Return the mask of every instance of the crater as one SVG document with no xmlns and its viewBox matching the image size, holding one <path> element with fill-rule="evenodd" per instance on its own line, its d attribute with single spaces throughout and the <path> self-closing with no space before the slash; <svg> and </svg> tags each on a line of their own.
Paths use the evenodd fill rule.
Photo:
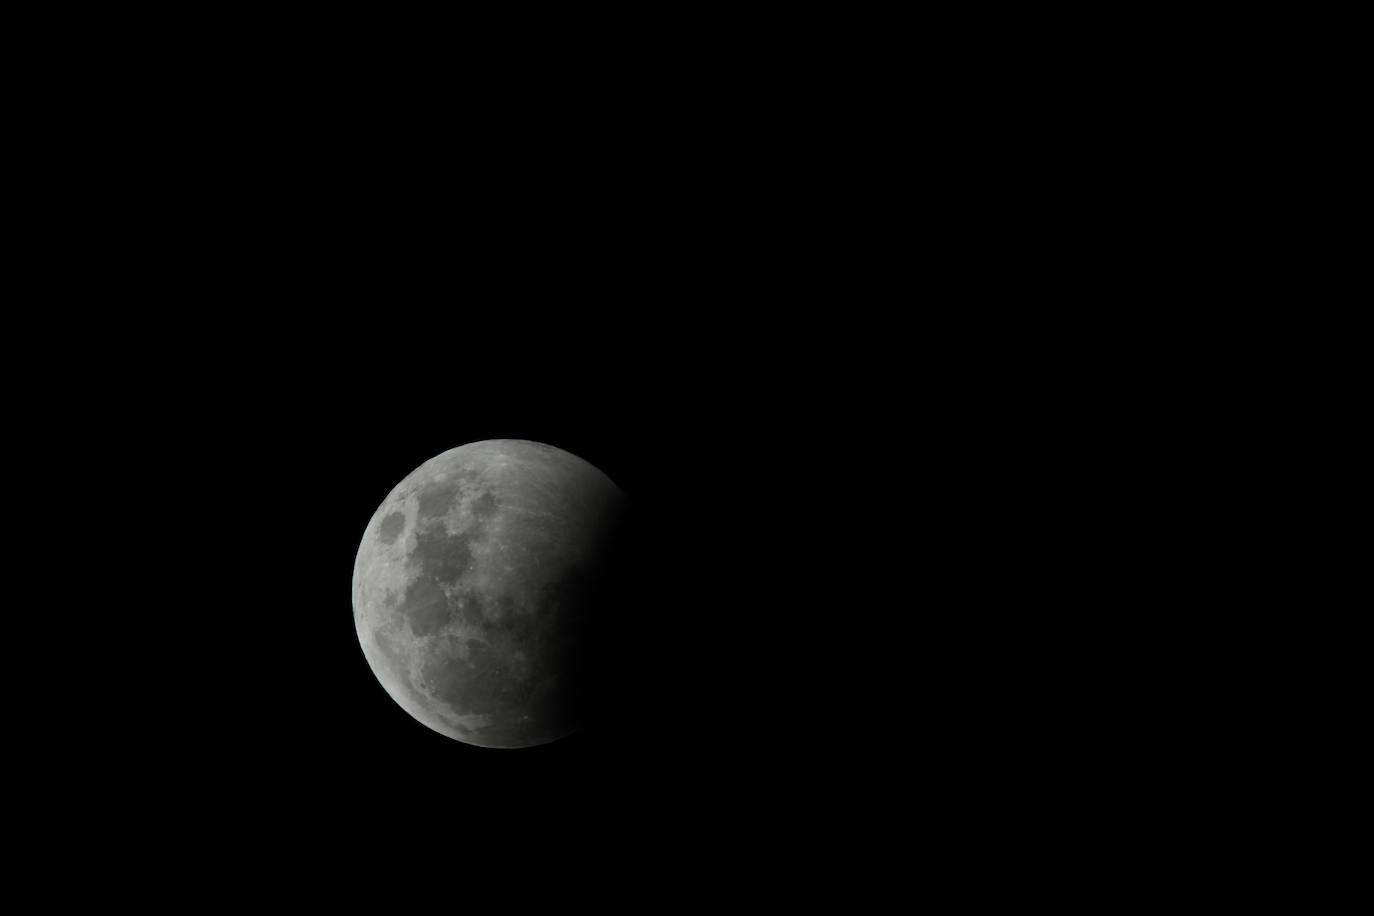
<svg viewBox="0 0 1374 916">
<path fill-rule="evenodd" d="M 456 483 L 444 481 L 432 483 L 421 489 L 418 495 L 418 518 L 428 518 L 441 517 L 447 513 L 456 500 L 458 492 Z"/>
<path fill-rule="evenodd" d="M 517 603 L 509 593 L 501 593 L 487 601 L 481 610 L 483 619 L 489 624 L 496 625 L 499 629 L 503 623 L 508 627 L 514 624 L 516 620 Z"/>
<path fill-rule="evenodd" d="M 433 525 L 416 531 L 416 543 L 407 561 L 423 575 L 429 576 L 445 584 L 452 584 L 470 570 L 473 564 L 472 543 L 478 538 L 479 532 L 472 530 L 450 535 L 441 525 Z"/>
<path fill-rule="evenodd" d="M 455 614 L 463 621 L 470 624 L 480 624 L 485 618 L 483 595 L 473 591 L 463 591 L 457 596 Z"/>
<path fill-rule="evenodd" d="M 421 636 L 433 634 L 447 622 L 449 614 L 447 597 L 439 584 L 431 578 L 421 578 L 412 582 L 407 588 L 400 610 L 407 618 L 414 633 Z"/>
<path fill-rule="evenodd" d="M 471 506 L 472 513 L 479 518 L 486 519 L 495 514 L 499 506 L 497 499 L 491 491 L 487 490 L 473 500 Z"/>
<path fill-rule="evenodd" d="M 456 635 L 451 633 L 443 635 L 433 652 L 440 652 L 450 657 L 466 661 L 469 656 L 469 638 Z"/>
<path fill-rule="evenodd" d="M 405 518 L 402 512 L 393 512 L 382 521 L 378 534 L 378 538 L 383 544 L 392 545 L 405 528 Z"/>
<path fill-rule="evenodd" d="M 466 660 L 443 653 L 431 653 L 423 663 L 423 678 L 433 696 L 458 715 L 482 714 L 492 712 L 506 705 L 509 680 L 499 657 L 488 646 L 470 641 Z"/>
</svg>

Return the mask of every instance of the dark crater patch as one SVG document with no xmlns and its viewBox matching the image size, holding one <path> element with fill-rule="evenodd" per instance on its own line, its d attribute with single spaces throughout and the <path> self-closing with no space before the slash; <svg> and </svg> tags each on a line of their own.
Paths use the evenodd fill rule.
<svg viewBox="0 0 1374 916">
<path fill-rule="evenodd" d="M 489 715 L 523 707 L 527 692 L 510 675 L 500 655 L 484 644 L 469 642 L 469 654 L 466 660 L 441 652 L 430 654 L 422 665 L 423 679 L 432 695 L 460 715 L 476 714 Z"/>
<path fill-rule="evenodd" d="M 488 600 L 485 607 L 486 617 L 485 622 L 489 627 L 499 629 L 509 629 L 516 625 L 521 619 L 517 612 L 518 604 L 512 595 L 503 592 Z"/>
<path fill-rule="evenodd" d="M 393 512 L 382 521 L 379 530 L 378 537 L 381 542 L 388 545 L 393 543 L 405 528 L 405 516 L 399 512 Z"/>
<path fill-rule="evenodd" d="M 481 533 L 476 529 L 450 535 L 441 525 L 430 525 L 416 531 L 416 545 L 407 560 L 422 573 L 446 584 L 452 584 L 472 567 L 473 560 L 471 546 Z"/>
<path fill-rule="evenodd" d="M 422 519 L 427 518 L 440 517 L 447 513 L 458 497 L 458 484 L 450 480 L 426 485 L 418 494 L 418 516 Z"/>
<path fill-rule="evenodd" d="M 419 636 L 429 635 L 437 631 L 447 622 L 449 615 L 448 601 L 444 592 L 439 583 L 430 578 L 422 578 L 414 581 L 408 586 L 399 611 L 409 620 L 413 632 Z"/>
<path fill-rule="evenodd" d="M 473 500 L 471 506 L 472 513 L 479 518 L 486 519 L 494 515 L 499 508 L 499 504 L 495 496 L 491 491 L 487 490 Z"/>
<path fill-rule="evenodd" d="M 464 591 L 456 595 L 454 613 L 461 621 L 470 624 L 481 624 L 484 620 L 484 600 L 481 594 L 473 591 Z"/>
<path fill-rule="evenodd" d="M 486 597 L 479 609 L 482 615 L 480 621 L 481 630 L 490 642 L 509 652 L 520 650 L 532 657 L 541 652 L 549 622 L 522 609 L 514 597 L 507 594 Z"/>
</svg>

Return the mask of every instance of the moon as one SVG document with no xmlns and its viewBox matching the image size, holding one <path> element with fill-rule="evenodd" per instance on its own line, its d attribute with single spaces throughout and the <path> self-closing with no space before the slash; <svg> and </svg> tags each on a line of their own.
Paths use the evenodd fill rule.
<svg viewBox="0 0 1374 916">
<path fill-rule="evenodd" d="M 602 471 L 565 450 L 526 440 L 486 440 L 451 449 L 422 464 L 395 487 L 370 519 L 356 556 L 352 584 L 355 625 L 364 656 L 384 689 L 401 708 L 430 729 L 467 744 L 493 748 L 529 747 L 550 742 L 574 732 L 582 720 L 583 640 L 607 564 L 609 546 L 625 511 L 625 495 Z"/>
</svg>

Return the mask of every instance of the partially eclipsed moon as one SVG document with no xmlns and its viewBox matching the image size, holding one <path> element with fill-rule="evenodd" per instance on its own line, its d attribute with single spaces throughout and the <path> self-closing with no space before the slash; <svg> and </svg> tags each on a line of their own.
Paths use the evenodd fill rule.
<svg viewBox="0 0 1374 916">
<path fill-rule="evenodd" d="M 364 534 L 353 569 L 353 600 L 356 629 L 367 661 L 389 695 L 420 723 L 461 742 L 487 747 L 521 747 L 547 743 L 575 731 L 581 718 L 582 633 L 606 564 L 609 542 L 624 511 L 624 495 L 604 473 L 567 451 L 524 440 L 490 440 L 461 446 L 433 458 L 406 477 L 377 509 Z"/>
</svg>

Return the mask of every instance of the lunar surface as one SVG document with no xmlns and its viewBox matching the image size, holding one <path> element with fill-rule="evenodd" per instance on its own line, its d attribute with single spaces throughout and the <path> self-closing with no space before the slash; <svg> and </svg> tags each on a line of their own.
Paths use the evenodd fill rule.
<svg viewBox="0 0 1374 916">
<path fill-rule="evenodd" d="M 418 722 L 459 741 L 485 747 L 511 748 L 545 744 L 573 732 L 581 720 L 582 639 L 608 560 L 608 549 L 624 511 L 625 497 L 609 478 L 586 461 L 558 448 L 522 440 L 490 440 L 463 445 L 429 460 L 399 483 L 370 519 L 356 557 L 352 587 L 355 624 L 365 657 L 388 694 Z"/>
</svg>

